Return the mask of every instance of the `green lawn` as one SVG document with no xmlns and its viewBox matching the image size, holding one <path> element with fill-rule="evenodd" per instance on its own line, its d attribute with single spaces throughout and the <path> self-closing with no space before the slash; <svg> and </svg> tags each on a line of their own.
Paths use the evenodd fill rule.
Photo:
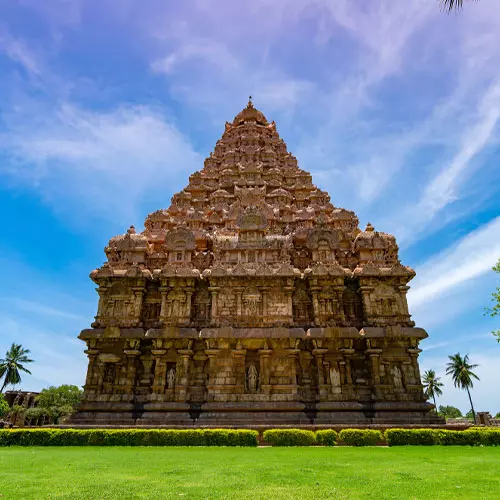
<svg viewBox="0 0 500 500">
<path fill-rule="evenodd" d="M 500 448 L 434 447 L 368 448 L 206 448 L 114 447 L 0 448 L 0 499 L 29 499 L 62 498 L 79 499 L 144 498 L 167 499 L 173 498 L 200 499 L 368 499 L 500 499 Z"/>
</svg>

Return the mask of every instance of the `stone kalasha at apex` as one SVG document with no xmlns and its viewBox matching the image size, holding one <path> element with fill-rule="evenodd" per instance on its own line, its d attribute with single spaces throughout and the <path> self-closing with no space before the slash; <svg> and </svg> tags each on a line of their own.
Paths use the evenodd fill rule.
<svg viewBox="0 0 500 500">
<path fill-rule="evenodd" d="M 418 366 L 419 341 L 428 335 L 411 321 L 406 298 L 407 284 L 416 273 L 398 261 L 398 248 L 393 236 L 375 231 L 370 224 L 361 232 L 354 212 L 332 206 L 328 194 L 313 185 L 311 175 L 300 169 L 272 124 L 250 103 L 225 129 L 203 169 L 190 176 L 188 187 L 173 196 L 170 208 L 149 214 L 139 235 L 132 226 L 126 234 L 112 238 L 106 248 L 107 263 L 90 274 L 100 296 L 97 314 L 91 329 L 82 330 L 79 338 L 86 341 L 89 361 L 84 400 L 73 421 L 82 423 L 192 425 L 348 423 L 430 423 L 435 420 L 424 397 Z"/>
</svg>

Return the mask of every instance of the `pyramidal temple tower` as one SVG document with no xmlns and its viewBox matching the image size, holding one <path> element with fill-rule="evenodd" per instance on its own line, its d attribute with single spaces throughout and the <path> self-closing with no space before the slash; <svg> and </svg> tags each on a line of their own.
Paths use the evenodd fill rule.
<svg viewBox="0 0 500 500">
<path fill-rule="evenodd" d="M 226 128 L 201 170 L 190 175 L 188 187 L 173 196 L 170 207 L 147 216 L 144 231 L 138 234 L 132 225 L 125 235 L 113 237 L 105 249 L 107 262 L 90 276 L 98 286 L 99 302 L 93 327 L 82 331 L 79 338 L 86 342 L 89 362 L 83 401 L 72 423 L 93 424 L 218 425 L 369 423 L 423 424 L 437 421 L 424 397 L 418 365 L 419 342 L 428 336 L 423 329 L 415 327 L 408 310 L 406 294 L 416 272 L 400 263 L 395 238 L 369 226 L 360 231 L 355 213 L 332 205 L 328 194 L 314 186 L 311 175 L 298 167 L 297 161 L 278 134 L 275 125 L 249 103 Z"/>
</svg>

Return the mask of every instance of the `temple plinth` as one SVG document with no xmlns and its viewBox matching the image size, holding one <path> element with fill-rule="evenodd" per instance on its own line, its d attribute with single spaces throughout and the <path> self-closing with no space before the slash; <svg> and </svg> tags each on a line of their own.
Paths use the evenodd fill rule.
<svg viewBox="0 0 500 500">
<path fill-rule="evenodd" d="M 428 333 L 414 325 L 408 310 L 406 295 L 414 271 L 400 263 L 395 238 L 369 226 L 360 231 L 355 213 L 332 205 L 328 194 L 313 185 L 311 175 L 298 167 L 297 161 L 278 134 L 275 125 L 250 103 L 230 122 L 201 170 L 190 175 L 188 187 L 173 196 L 170 208 L 149 214 L 142 233 L 131 227 L 126 234 L 112 238 L 106 248 L 107 263 L 90 274 L 100 297 L 93 328 L 83 330 L 78 337 L 86 342 L 89 361 L 83 401 L 72 421 L 83 424 L 222 425 L 337 424 L 425 424 L 438 422 L 424 396 L 418 365 L 419 343 Z"/>
</svg>

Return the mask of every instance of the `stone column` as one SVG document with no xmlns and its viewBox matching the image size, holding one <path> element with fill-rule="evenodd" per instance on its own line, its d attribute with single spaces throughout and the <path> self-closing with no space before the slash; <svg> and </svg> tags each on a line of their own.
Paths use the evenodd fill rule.
<svg viewBox="0 0 500 500">
<path fill-rule="evenodd" d="M 338 306 L 337 310 L 338 320 L 336 317 L 336 322 L 344 323 L 345 321 L 345 317 L 343 303 L 343 297 L 344 291 L 346 287 L 343 285 L 339 285 L 334 287 L 334 291 Z"/>
<path fill-rule="evenodd" d="M 345 366 L 345 371 L 346 383 L 349 388 L 352 389 L 353 383 L 351 369 L 351 357 L 353 353 L 354 355 L 355 350 L 350 348 L 343 348 L 339 350 L 343 354 Z"/>
<path fill-rule="evenodd" d="M 324 348 L 317 348 L 312 351 L 313 354 L 315 358 L 317 369 L 318 380 L 318 384 L 320 387 L 324 385 L 325 385 L 324 371 L 323 366 L 323 360 L 324 356 L 328 351 L 328 349 Z"/>
<path fill-rule="evenodd" d="M 245 392 L 246 381 L 245 360 L 245 356 L 247 351 L 244 349 L 232 349 L 233 365 L 235 381 L 235 393 L 242 394 Z"/>
<path fill-rule="evenodd" d="M 95 318 L 97 322 L 100 322 L 102 319 L 104 311 L 105 299 L 106 295 L 109 291 L 109 287 L 105 286 L 101 286 L 95 289 L 98 292 L 99 296 L 98 307 L 97 312 Z"/>
<path fill-rule="evenodd" d="M 260 289 L 261 294 L 262 298 L 262 316 L 264 320 L 267 318 L 268 314 L 268 287 L 259 287 Z"/>
<path fill-rule="evenodd" d="M 144 291 L 144 286 L 139 287 L 133 287 L 132 290 L 134 295 L 132 313 L 133 311 L 133 318 L 132 318 L 134 322 L 140 322 L 142 307 Z"/>
<path fill-rule="evenodd" d="M 359 289 L 361 291 L 364 310 L 365 312 L 365 316 L 367 319 L 372 316 L 373 316 L 374 312 L 372 306 L 370 298 L 370 294 L 373 292 L 374 288 L 373 286 L 369 286 L 363 285 L 365 286 L 360 286 Z"/>
<path fill-rule="evenodd" d="M 87 355 L 89 360 L 86 378 L 85 388 L 85 392 L 95 392 L 96 387 L 97 383 L 97 378 L 98 374 L 96 374 L 97 364 L 97 357 L 99 353 L 99 349 L 88 349 L 84 351 Z"/>
<path fill-rule="evenodd" d="M 164 394 L 166 381 L 166 358 L 165 360 L 166 349 L 152 349 L 151 352 L 154 358 L 155 362 L 154 378 L 153 383 L 152 392 L 156 394 Z"/>
<path fill-rule="evenodd" d="M 290 373 L 289 374 L 290 377 L 291 393 L 295 395 L 298 393 L 297 378 L 296 368 L 297 358 L 301 350 L 292 348 L 293 349 L 287 349 L 287 353 L 289 360 Z"/>
<path fill-rule="evenodd" d="M 381 385 L 380 372 L 379 357 L 382 352 L 382 349 L 368 349 L 364 352 L 370 357 L 371 366 L 372 378 L 374 385 Z"/>
<path fill-rule="evenodd" d="M 407 351 L 410 356 L 411 360 L 411 364 L 413 369 L 414 375 L 414 379 L 413 383 L 416 385 L 421 385 L 421 378 L 420 371 L 418 363 L 418 357 L 420 353 L 422 350 L 417 347 L 413 347 L 415 348 L 408 348 Z"/>
<path fill-rule="evenodd" d="M 176 400 L 181 402 L 185 402 L 187 397 L 187 393 L 189 388 L 190 374 L 190 366 L 192 358 L 193 352 L 191 349 L 179 349 L 177 352 L 181 359 L 182 372 L 179 375 L 179 371 L 177 368 L 176 379 Z"/>
<path fill-rule="evenodd" d="M 270 358 L 273 352 L 271 349 L 259 349 L 260 363 L 260 372 L 261 392 L 269 393 L 271 389 L 270 382 Z"/>
<path fill-rule="evenodd" d="M 293 304 L 292 300 L 294 288 L 293 286 L 286 286 L 284 289 L 286 298 L 287 310 L 286 316 L 288 321 L 293 321 Z"/>
<path fill-rule="evenodd" d="M 220 351 L 219 349 L 206 349 L 205 352 L 209 359 L 209 364 L 208 373 L 209 377 L 207 387 L 209 396 L 214 394 L 214 388 L 217 384 L 216 385 L 217 367 L 217 358 Z"/>
<path fill-rule="evenodd" d="M 399 288 L 400 296 L 400 301 L 402 308 L 401 310 L 403 314 L 408 315 L 409 317 L 409 313 L 407 299 L 407 293 L 410 288 L 410 287 L 406 285 L 402 285 L 397 288 Z"/>
<path fill-rule="evenodd" d="M 218 314 L 217 301 L 218 295 L 220 288 L 218 287 L 209 287 L 209 291 L 211 292 L 212 296 L 212 302 L 211 317 L 212 323 L 218 321 Z"/>
<path fill-rule="evenodd" d="M 191 316 L 191 310 L 192 296 L 194 292 L 194 288 L 190 287 L 185 289 L 186 299 L 184 314 L 184 321 L 188 323 L 190 322 Z"/>
<path fill-rule="evenodd" d="M 125 394 L 129 394 L 133 396 L 135 389 L 136 382 L 137 360 L 141 353 L 141 351 L 137 349 L 125 349 L 124 351 L 127 361 L 126 373 Z"/>
<path fill-rule="evenodd" d="M 161 296 L 161 304 L 160 315 L 160 319 L 162 322 L 166 320 L 168 312 L 167 311 L 167 296 L 169 291 L 169 287 L 165 286 L 160 286 L 159 289 Z"/>
</svg>

